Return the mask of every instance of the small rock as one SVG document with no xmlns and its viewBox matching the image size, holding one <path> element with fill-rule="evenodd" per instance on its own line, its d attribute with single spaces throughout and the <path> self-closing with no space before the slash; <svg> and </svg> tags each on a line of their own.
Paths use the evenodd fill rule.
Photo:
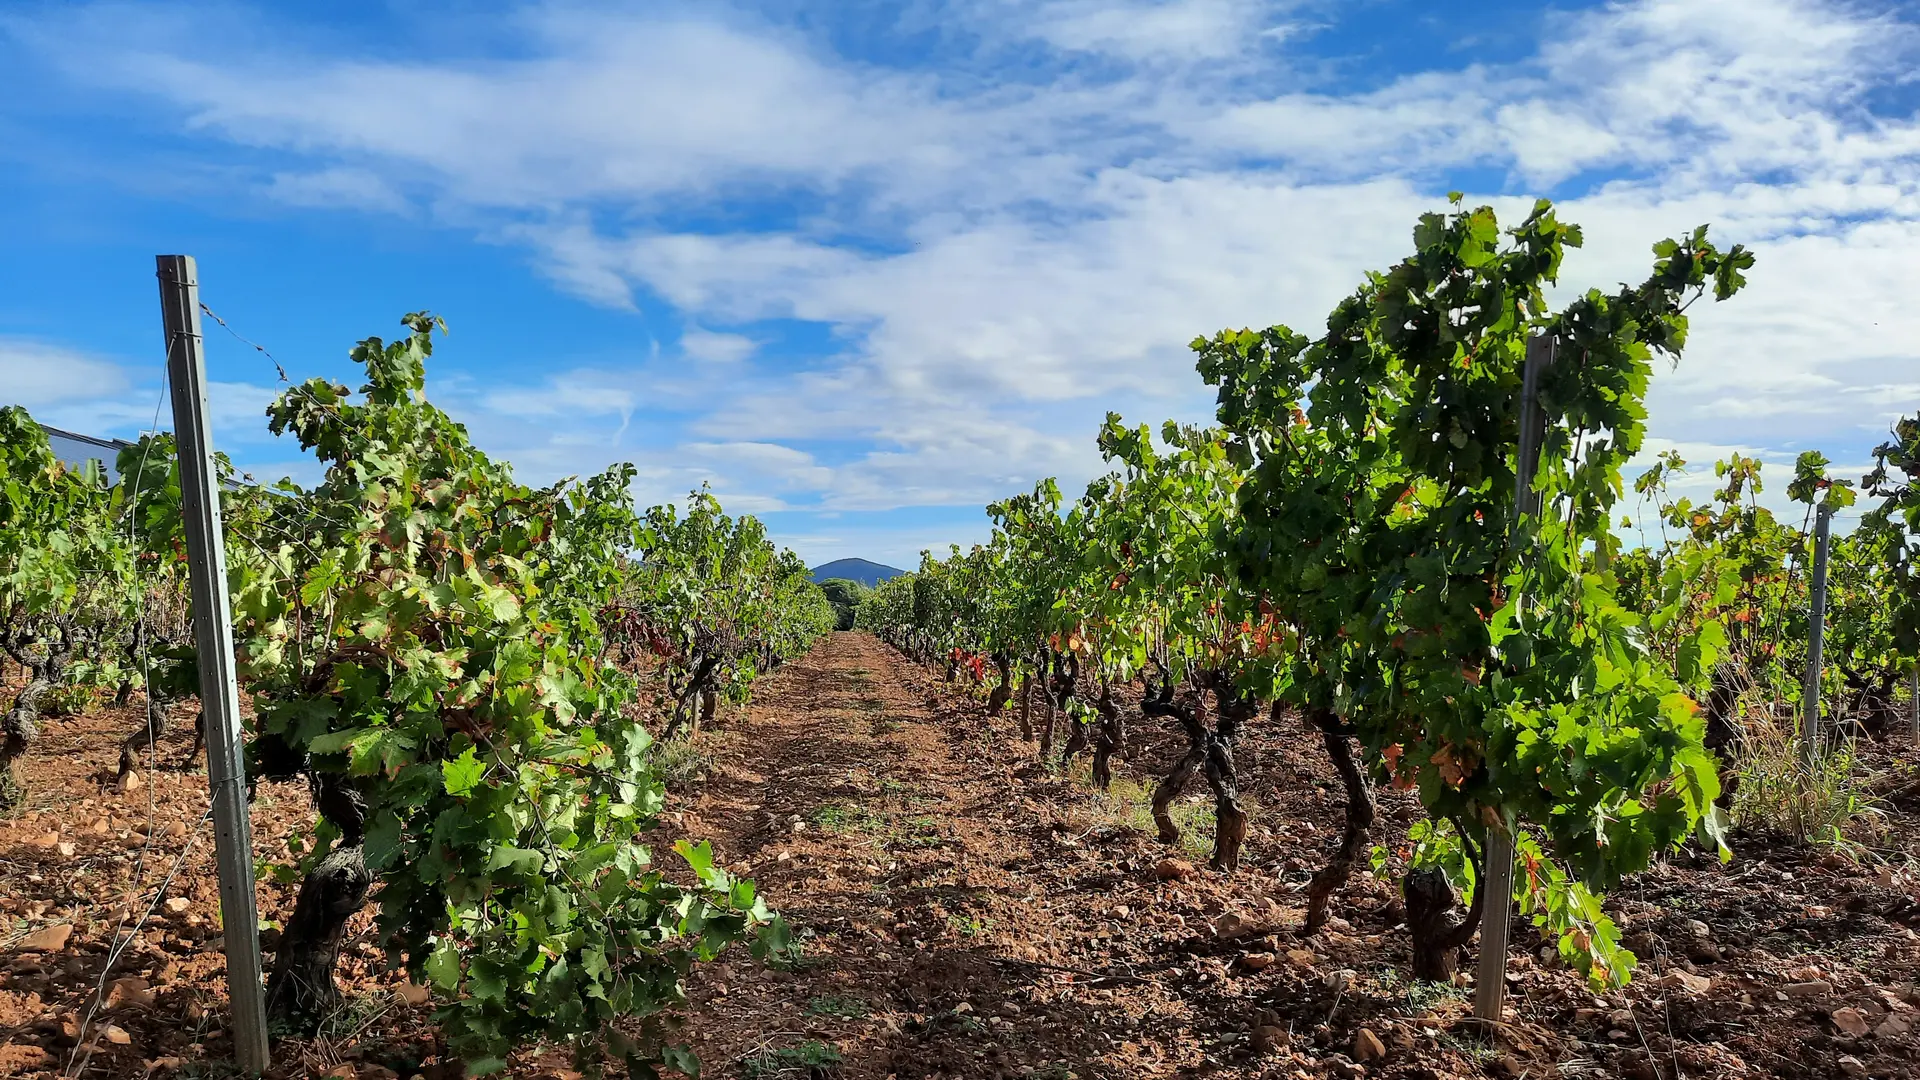
<svg viewBox="0 0 1920 1080">
<path fill-rule="evenodd" d="M 1882 1038 L 1894 1038 L 1908 1033 L 1911 1028 L 1911 1024 L 1900 1016 L 1890 1014 L 1873 1030 L 1876 1036 Z"/>
<path fill-rule="evenodd" d="M 1688 919 L 1682 925 L 1684 931 L 1691 937 L 1695 939 L 1706 939 L 1711 937 L 1711 928 L 1705 923 L 1696 919 Z"/>
<path fill-rule="evenodd" d="M 1215 923 L 1216 936 L 1229 939 L 1244 936 L 1250 932 L 1252 927 L 1246 920 L 1237 914 L 1229 912 L 1220 916 Z"/>
<path fill-rule="evenodd" d="M 1366 1075 L 1365 1067 L 1357 1063 L 1337 1057 L 1331 1064 L 1331 1073 L 1340 1080 L 1362 1080 Z"/>
<path fill-rule="evenodd" d="M 1289 1047 L 1290 1039 L 1287 1029 L 1274 1025 L 1264 1025 L 1254 1028 L 1251 1037 L 1251 1043 L 1256 1052 L 1267 1054 L 1285 1051 Z"/>
<path fill-rule="evenodd" d="M 395 993 L 406 1005 L 417 1006 L 427 1004 L 431 998 L 431 990 L 426 986 L 403 980 L 396 988 Z"/>
<path fill-rule="evenodd" d="M 1838 1059 L 1837 1063 L 1842 1072 L 1848 1076 L 1855 1077 L 1863 1077 L 1868 1075 L 1868 1068 L 1860 1059 L 1852 1055 L 1843 1055 Z"/>
<path fill-rule="evenodd" d="M 108 1042 L 117 1045 L 130 1045 L 132 1041 L 131 1035 L 124 1029 L 108 1023 L 104 1028 L 103 1033 Z"/>
<path fill-rule="evenodd" d="M 324 1080 L 357 1080 L 358 1074 L 354 1065 L 350 1063 L 344 1063 L 323 1074 Z"/>
<path fill-rule="evenodd" d="M 145 784 L 138 772 L 129 772 L 120 779 L 117 785 L 119 791 L 123 793 L 136 792 Z"/>
<path fill-rule="evenodd" d="M 1165 881 L 1186 879 L 1196 872 L 1193 865 L 1183 860 L 1172 858 L 1167 858 L 1160 861 L 1154 868 L 1154 875 L 1157 879 Z"/>
<path fill-rule="evenodd" d="M 56 848 L 60 843 L 60 835 L 57 831 L 43 834 L 30 838 L 25 842 L 30 846 L 46 849 Z"/>
<path fill-rule="evenodd" d="M 1851 1007 L 1843 1007 L 1832 1012 L 1830 1016 L 1837 1028 L 1849 1035 L 1859 1037 L 1866 1035 L 1869 1030 L 1869 1024 L 1859 1009 Z"/>
<path fill-rule="evenodd" d="M 1357 978 L 1357 972 L 1352 969 L 1339 969 L 1328 973 L 1322 980 L 1327 989 L 1336 994 L 1343 993 Z"/>
<path fill-rule="evenodd" d="M 126 1006 L 135 1006 L 144 1007 L 152 1004 L 154 997 L 147 980 L 135 976 L 114 980 L 110 987 L 106 1003 L 108 1010 Z"/>
<path fill-rule="evenodd" d="M 21 939 L 15 950 L 22 952 L 59 952 L 64 950 L 71 936 L 74 927 L 70 924 L 59 924 L 36 931 Z"/>
<path fill-rule="evenodd" d="M 1495 1070 L 1501 1075 L 1516 1080 L 1525 1075 L 1526 1071 L 1524 1067 L 1517 1058 L 1510 1054 L 1504 1054 L 1497 1058 L 1494 1063 Z"/>
<path fill-rule="evenodd" d="M 1822 978 L 1788 984 L 1782 987 L 1780 992 L 1791 998 L 1814 998 L 1828 996 L 1832 991 L 1832 985 Z"/>
<path fill-rule="evenodd" d="M 1272 965 L 1276 959 L 1275 954 L 1268 952 L 1254 952 L 1243 955 L 1240 959 L 1241 965 L 1249 971 L 1260 971 Z"/>
<path fill-rule="evenodd" d="M 1376 1060 L 1385 1056 L 1386 1048 L 1378 1036 L 1371 1029 L 1363 1028 L 1355 1034 L 1352 1051 L 1354 1058 L 1361 1062 Z"/>
<path fill-rule="evenodd" d="M 1309 969 L 1315 966 L 1317 958 L 1313 952 L 1303 949 L 1288 950 L 1286 954 L 1289 961 L 1296 966 Z"/>
<path fill-rule="evenodd" d="M 1690 995 L 1699 996 L 1707 994 L 1711 990 L 1712 982 L 1710 977 L 1702 976 L 1675 969 L 1661 980 L 1661 985 L 1667 988 L 1681 990 Z"/>
<path fill-rule="evenodd" d="M 965 1014 L 973 1012 L 973 1007 L 969 1002 L 963 1001 L 956 1004 L 951 1011 L 956 1014 Z"/>
<path fill-rule="evenodd" d="M 183 914 L 191 908 L 192 900 L 178 895 L 165 899 L 163 906 L 166 912 L 170 915 L 177 916 Z"/>
<path fill-rule="evenodd" d="M 72 858 L 76 853 L 76 848 L 74 844 L 69 842 L 59 842 L 55 848 L 56 852 L 63 858 Z"/>
</svg>

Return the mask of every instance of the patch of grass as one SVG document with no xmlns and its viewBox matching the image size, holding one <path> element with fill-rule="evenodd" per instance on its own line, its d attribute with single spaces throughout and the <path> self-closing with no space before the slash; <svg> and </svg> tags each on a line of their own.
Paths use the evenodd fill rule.
<svg viewBox="0 0 1920 1080">
<path fill-rule="evenodd" d="M 1854 849 L 1859 846 L 1848 836 L 1849 831 L 1879 835 L 1885 828 L 1885 815 L 1869 791 L 1872 779 L 1858 771 L 1851 748 L 1843 744 L 1810 764 L 1804 758 L 1798 734 L 1781 725 L 1757 724 L 1751 727 L 1734 753 L 1738 784 L 1731 801 L 1734 824 L 1796 844 Z"/>
<path fill-rule="evenodd" d="M 884 827 L 884 819 L 869 808 L 852 803 L 827 803 L 816 808 L 810 816 L 812 824 L 826 833 L 841 835 L 878 831 Z"/>
<path fill-rule="evenodd" d="M 1493 1047 L 1476 1039 L 1464 1038 L 1450 1031 L 1440 1031 L 1437 1040 L 1440 1044 L 1466 1056 L 1482 1066 L 1491 1065 L 1499 1056 Z"/>
<path fill-rule="evenodd" d="M 711 771 L 714 759 L 711 751 L 698 736 L 674 738 L 653 743 L 650 752 L 650 761 L 653 771 L 667 788 L 681 788 L 705 778 Z"/>
<path fill-rule="evenodd" d="M 909 847 L 924 848 L 942 846 L 946 841 L 940 830 L 938 820 L 932 816 L 920 815 L 906 820 L 896 831 L 899 842 Z"/>
<path fill-rule="evenodd" d="M 846 1018 L 860 1018 L 870 1014 L 871 1008 L 868 1002 L 858 997 L 838 995 L 821 995 L 810 998 L 803 1009 L 807 1015 Z"/>
<path fill-rule="evenodd" d="M 1467 989 L 1450 983 L 1410 980 L 1405 994 L 1409 1012 L 1431 1012 L 1438 1006 L 1447 1002 L 1467 1000 Z"/>
<path fill-rule="evenodd" d="M 974 938 L 991 929 L 994 924 L 993 920 L 970 914 L 950 914 L 947 919 L 949 926 L 962 936 L 968 938 Z"/>
<path fill-rule="evenodd" d="M 1158 836 L 1158 828 L 1152 817 L 1152 794 L 1156 783 L 1115 776 L 1107 792 L 1095 792 L 1089 806 L 1099 820 L 1113 826 L 1131 828 L 1150 836 Z M 1179 847 L 1189 858 L 1204 859 L 1211 856 L 1215 829 L 1214 804 L 1203 783 L 1190 782 L 1188 793 L 1170 803 L 1169 813 L 1181 834 Z M 1251 816 L 1257 816 L 1259 808 L 1255 803 L 1243 797 L 1240 805 Z M 1076 766 L 1075 778 L 1090 781 L 1090 771 L 1083 777 Z"/>
<path fill-rule="evenodd" d="M 748 1080 L 769 1080 L 794 1077 L 821 1078 L 833 1075 L 842 1059 L 837 1047 L 817 1041 L 810 1040 L 793 1047 L 776 1048 L 767 1047 L 740 1059 L 741 1073 Z"/>
</svg>

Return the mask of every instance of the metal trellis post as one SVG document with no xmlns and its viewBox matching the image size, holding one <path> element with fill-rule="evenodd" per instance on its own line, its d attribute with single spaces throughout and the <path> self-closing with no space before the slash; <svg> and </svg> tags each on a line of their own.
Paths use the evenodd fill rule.
<svg viewBox="0 0 1920 1080">
<path fill-rule="evenodd" d="M 1502 823 L 1489 828 L 1484 842 L 1482 879 L 1475 887 L 1485 890 L 1482 908 L 1481 943 L 1476 976 L 1475 1016 L 1495 1023 L 1504 1019 L 1506 956 L 1509 942 L 1515 848 L 1513 833 Z M 1532 486 L 1545 433 L 1545 419 L 1539 404 L 1540 382 L 1557 355 L 1555 339 L 1544 335 L 1528 339 L 1524 366 L 1516 468 L 1516 518 L 1539 513 L 1540 501 Z"/>
<path fill-rule="evenodd" d="M 256 900 L 229 599 L 226 577 L 219 486 L 209 423 L 196 265 L 191 255 L 161 255 L 156 258 L 178 455 L 196 651 L 205 723 L 208 768 L 236 1064 L 246 1072 L 261 1073 L 270 1066 Z"/>
<path fill-rule="evenodd" d="M 1804 759 L 1810 769 L 1819 761 L 1822 745 L 1821 718 L 1821 676 L 1827 594 L 1828 560 L 1832 508 L 1823 502 L 1816 515 L 1814 563 L 1812 567 L 1807 666 L 1803 696 L 1802 742 Z"/>
</svg>

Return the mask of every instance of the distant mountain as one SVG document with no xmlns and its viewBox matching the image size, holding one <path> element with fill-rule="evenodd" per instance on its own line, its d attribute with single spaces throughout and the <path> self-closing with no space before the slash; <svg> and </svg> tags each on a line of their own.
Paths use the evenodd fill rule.
<svg viewBox="0 0 1920 1080">
<path fill-rule="evenodd" d="M 855 581 L 872 588 L 883 581 L 902 575 L 906 571 L 860 558 L 848 558 L 834 561 L 812 569 L 812 579 L 817 582 L 838 578 Z"/>
</svg>

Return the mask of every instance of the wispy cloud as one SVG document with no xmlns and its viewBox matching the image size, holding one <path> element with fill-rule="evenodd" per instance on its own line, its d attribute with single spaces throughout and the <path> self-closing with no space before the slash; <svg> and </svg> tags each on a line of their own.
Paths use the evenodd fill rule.
<svg viewBox="0 0 1920 1080">
<path fill-rule="evenodd" d="M 1208 403 L 1184 346 L 1197 332 L 1282 321 L 1309 332 L 1362 272 L 1403 254 L 1412 220 L 1454 185 L 1518 214 L 1534 190 L 1554 195 L 1591 240 L 1567 265 L 1567 289 L 1639 279 L 1652 241 L 1702 222 L 1761 251 L 1748 295 L 1699 309 L 1687 362 L 1656 381 L 1654 433 L 1670 441 L 1777 451 L 1822 440 L 1865 446 L 1896 411 L 1920 408 L 1920 320 L 1909 300 L 1920 287 L 1920 127 L 1903 74 L 1916 56 L 1916 25 L 1897 8 L 1815 0 L 1631 0 L 1543 17 L 1537 46 L 1512 61 L 1415 69 L 1355 85 L 1314 52 L 1313 20 L 1361 16 L 1320 6 L 1240 0 L 977 2 L 914 8 L 898 32 L 944 31 L 931 53 L 840 48 L 831 32 L 743 10 L 687 7 L 641 16 L 583 3 L 534 4 L 421 55 L 326 52 L 283 23 L 253 17 L 237 60 L 184 18 L 87 6 L 7 22 L 7 32 L 61 66 L 72 83 L 138 98 L 207 150 L 226 149 L 260 169 L 254 193 L 289 206 L 415 217 L 520 249 L 558 287 L 606 308 L 667 312 L 667 355 L 493 375 L 490 388 L 455 397 L 461 413 L 535 468 L 579 472 L 644 441 L 644 481 L 658 489 L 712 478 L 754 505 L 852 511 L 976 502 L 1055 472 L 1078 478 L 1098 468 L 1091 427 L 1109 404 L 1141 419 L 1205 417 Z M 775 321 L 820 327 L 803 345 L 779 344 Z"/>
</svg>

